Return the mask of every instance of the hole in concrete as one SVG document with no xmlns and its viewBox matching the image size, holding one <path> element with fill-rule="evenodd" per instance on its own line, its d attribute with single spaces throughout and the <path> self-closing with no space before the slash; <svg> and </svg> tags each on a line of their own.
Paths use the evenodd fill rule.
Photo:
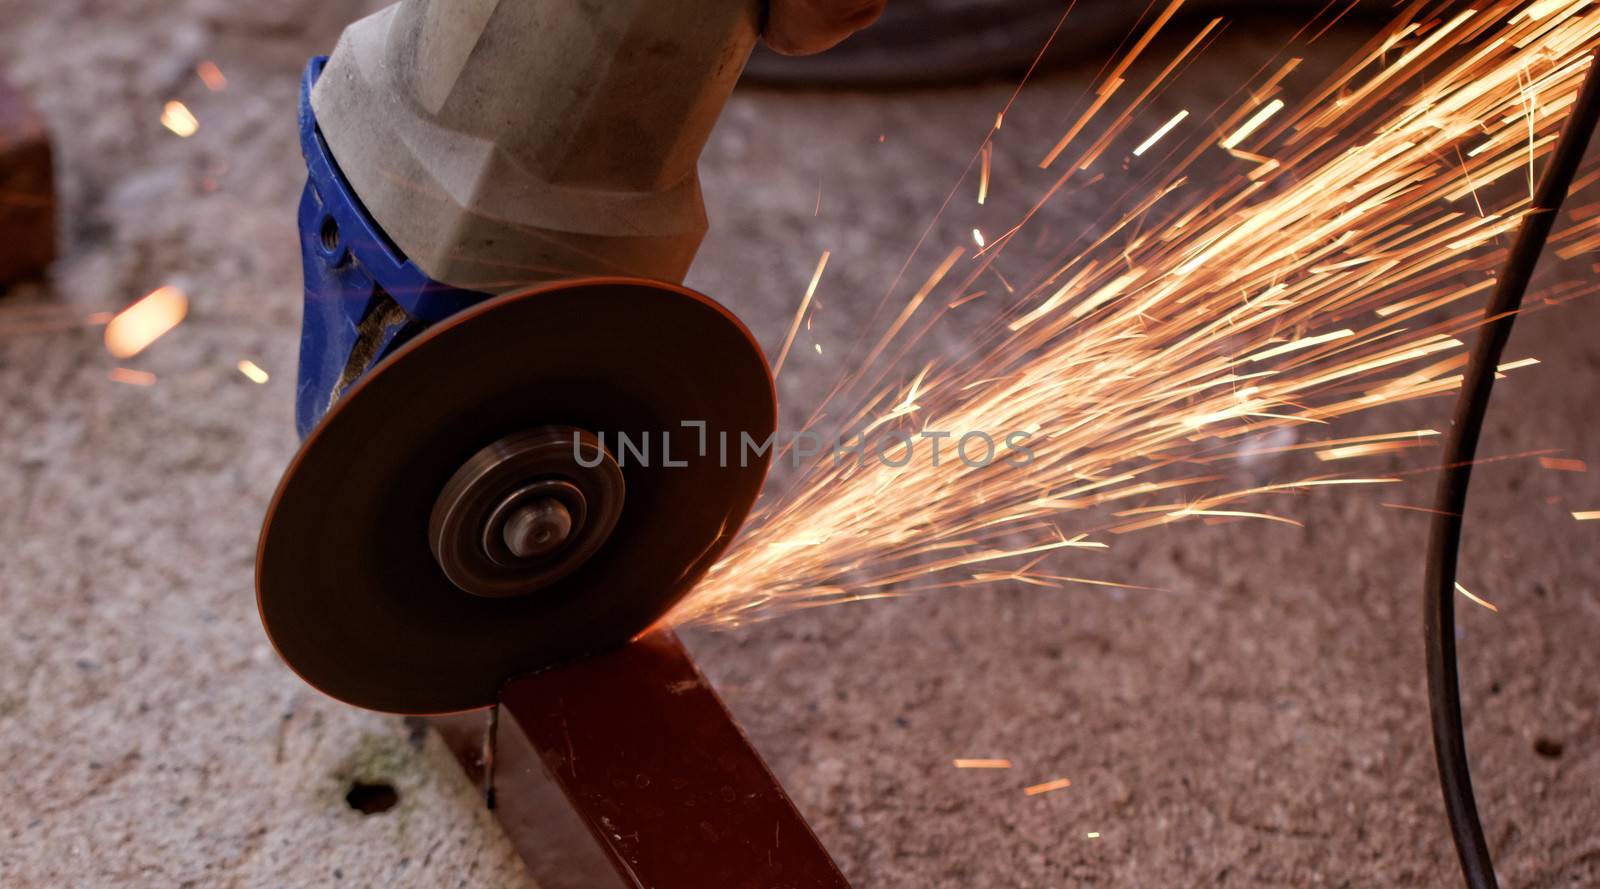
<svg viewBox="0 0 1600 889">
<path fill-rule="evenodd" d="M 347 804 L 352 808 L 366 815 L 382 813 L 394 807 L 399 801 L 398 791 L 388 783 L 370 783 L 354 781 L 345 797 Z"/>
<path fill-rule="evenodd" d="M 330 252 L 338 248 L 339 238 L 339 230 L 336 220 L 330 216 L 326 216 L 321 225 L 319 235 L 321 243 L 324 249 Z"/>
<path fill-rule="evenodd" d="M 1550 759 L 1560 758 L 1564 751 L 1563 743 L 1550 738 L 1540 737 L 1534 741 L 1534 750 L 1539 756 Z"/>
</svg>

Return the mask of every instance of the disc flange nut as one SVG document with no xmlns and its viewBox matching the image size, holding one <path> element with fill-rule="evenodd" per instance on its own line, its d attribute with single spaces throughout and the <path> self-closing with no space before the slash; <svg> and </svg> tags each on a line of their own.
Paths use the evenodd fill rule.
<svg viewBox="0 0 1600 889">
<path fill-rule="evenodd" d="M 440 567 L 455 587 L 474 595 L 495 598 L 527 595 L 547 586 L 576 570 L 603 545 L 620 516 L 626 490 L 618 464 L 593 433 L 572 427 L 545 426 L 506 436 L 478 451 L 452 475 L 435 502 L 429 521 L 429 545 Z"/>
</svg>

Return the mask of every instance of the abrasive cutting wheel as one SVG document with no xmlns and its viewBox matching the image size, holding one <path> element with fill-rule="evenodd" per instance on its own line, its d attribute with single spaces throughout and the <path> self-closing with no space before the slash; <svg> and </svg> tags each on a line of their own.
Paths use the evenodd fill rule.
<svg viewBox="0 0 1600 889">
<path fill-rule="evenodd" d="M 362 707 L 400 713 L 449 712 L 491 705 L 506 679 L 626 642 L 647 628 L 690 589 L 728 543 L 757 496 L 771 454 L 738 448 L 742 435 L 763 443 L 775 428 L 775 397 L 766 360 L 745 327 L 714 301 L 672 284 L 621 278 L 564 282 L 491 299 L 431 327 L 358 380 L 307 437 L 278 487 L 261 534 L 257 564 L 258 604 L 270 638 L 286 662 L 309 683 L 335 697 Z"/>
</svg>

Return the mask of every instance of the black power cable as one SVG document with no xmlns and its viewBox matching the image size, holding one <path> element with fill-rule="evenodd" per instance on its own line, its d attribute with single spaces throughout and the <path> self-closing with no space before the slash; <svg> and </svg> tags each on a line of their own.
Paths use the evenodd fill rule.
<svg viewBox="0 0 1600 889">
<path fill-rule="evenodd" d="M 1424 626 L 1430 710 L 1437 766 L 1453 836 L 1468 889 L 1495 889 L 1497 883 L 1474 799 L 1464 738 L 1455 639 L 1455 576 L 1471 471 L 1498 364 L 1530 280 L 1557 213 L 1573 181 L 1600 114 L 1600 56 L 1592 57 L 1587 75 L 1512 248 L 1493 295 L 1486 308 L 1483 326 L 1473 349 L 1456 406 L 1437 489 L 1428 552 L 1424 599 Z"/>
</svg>

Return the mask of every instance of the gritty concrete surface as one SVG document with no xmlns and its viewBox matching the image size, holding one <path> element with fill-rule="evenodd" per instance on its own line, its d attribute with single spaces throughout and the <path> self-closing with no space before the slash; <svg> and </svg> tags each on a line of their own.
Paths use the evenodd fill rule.
<svg viewBox="0 0 1600 889">
<path fill-rule="evenodd" d="M 394 718 L 354 711 L 312 692 L 275 659 L 258 624 L 251 590 L 255 536 L 267 499 L 296 444 L 290 420 L 300 298 L 293 212 L 302 177 L 293 114 L 298 68 L 362 11 L 359 3 L 0 1 L 0 65 L 33 96 L 56 133 L 64 256 L 46 281 L 16 286 L 0 300 L 0 886 L 524 886 L 518 862 L 436 739 Z M 1432 479 L 1421 474 L 1380 496 L 1319 492 L 1294 506 L 1305 527 L 1190 524 L 1132 536 L 1073 564 L 1074 572 L 1160 588 L 1161 592 L 993 587 L 820 610 L 729 632 L 693 631 L 689 643 L 847 874 L 858 886 L 1457 886 L 1427 736 L 1417 614 L 1425 515 L 1381 507 L 1380 502 L 1426 503 Z M 1462 578 L 1500 605 L 1499 615 L 1464 604 L 1460 624 L 1470 741 L 1489 835 L 1508 887 L 1588 886 L 1600 882 L 1600 645 L 1597 529 L 1570 521 L 1570 510 L 1600 508 L 1598 473 L 1554 473 L 1517 459 L 1485 466 L 1477 478 Z M 713 228 L 690 282 L 730 303 L 774 352 L 820 250 L 833 250 L 816 341 L 843 342 L 870 312 L 1010 90 L 996 85 L 880 96 L 742 91 L 707 149 L 704 177 Z M 1600 466 L 1600 442 L 1588 411 L 1600 387 L 1593 304 L 1529 316 L 1512 346 L 1545 361 L 1508 379 L 1496 403 L 1485 454 L 1552 448 Z M 112 383 L 97 329 L 81 321 L 171 281 L 191 294 L 190 319 L 127 366 L 157 375 L 151 387 Z M 1030 166 L 1091 72 L 1070 70 L 1028 87 L 995 165 L 995 221 L 1040 181 Z M 1161 101 L 1224 96 L 1280 31 L 1238 23 L 1222 50 Z M 788 419 L 804 412 L 837 371 L 830 352 L 798 354 L 781 387 Z M 1347 430 L 1441 426 L 1449 404 L 1435 399 L 1347 425 Z M 1119 173 L 1067 198 L 1052 211 L 1063 226 L 1092 218 L 1116 194 Z M 398 804 L 364 815 L 345 801 L 353 781 L 392 784 Z M 163 101 L 190 102 L 202 129 L 181 141 L 156 123 Z M 191 73 L 196 60 L 215 59 L 229 86 L 212 94 Z M 956 757 L 1010 757 L 1013 770 L 955 771 Z M 1070 789 L 1025 798 L 1022 785 L 1069 776 Z M 976 222 L 959 213 L 933 235 L 948 244 Z M 234 369 L 244 357 L 273 373 L 260 387 Z"/>
</svg>

